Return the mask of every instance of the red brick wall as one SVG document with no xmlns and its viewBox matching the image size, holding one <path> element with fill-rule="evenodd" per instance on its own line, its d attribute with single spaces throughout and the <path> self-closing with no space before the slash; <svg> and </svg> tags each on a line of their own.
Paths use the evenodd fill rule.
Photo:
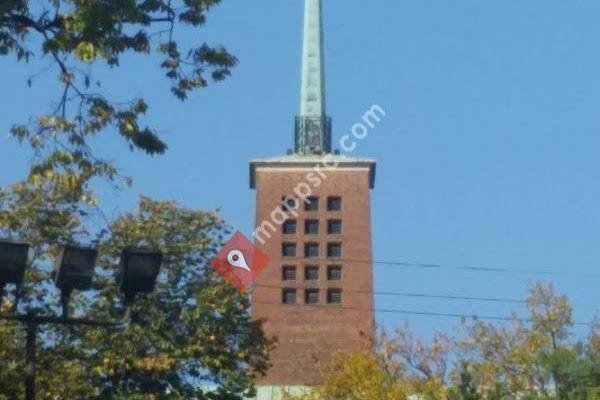
<svg viewBox="0 0 600 400">
<path fill-rule="evenodd" d="M 345 168 L 341 166 L 335 170 L 324 172 L 327 177 L 319 188 L 313 190 L 313 195 L 319 197 L 319 212 L 304 211 L 304 203 L 297 212 L 297 233 L 293 235 L 282 235 L 281 226 L 264 245 L 257 244 L 270 255 L 272 261 L 255 282 L 252 311 L 254 318 L 265 318 L 266 335 L 277 338 L 277 346 L 271 355 L 272 369 L 260 384 L 311 384 L 318 379 L 320 365 L 328 360 L 333 352 L 350 350 L 372 345 L 374 336 L 373 285 L 371 258 L 371 238 L 369 172 L 367 168 Z M 299 182 L 304 182 L 309 169 L 289 168 L 258 168 L 256 172 L 256 225 L 270 218 L 271 211 L 279 205 L 282 197 L 293 194 L 293 190 Z M 304 288 L 320 288 L 320 306 L 304 306 Z M 343 246 L 341 261 L 327 260 L 327 242 L 341 242 Z M 320 246 L 320 257 L 316 260 L 304 259 L 304 242 L 318 242 Z M 281 291 L 283 287 L 297 288 L 297 302 L 294 306 L 282 304 Z M 343 298 L 341 305 L 327 305 L 327 288 L 342 288 Z M 327 221 L 330 217 L 343 220 L 342 235 L 327 235 Z M 297 256 L 292 259 L 281 257 L 281 242 L 293 242 L 297 244 Z M 320 220 L 319 235 L 304 235 L 304 222 L 307 218 Z M 327 265 L 338 264 L 342 266 L 342 281 L 327 281 Z M 282 265 L 295 265 L 297 269 L 295 282 L 282 282 Z M 318 281 L 304 281 L 304 268 L 307 264 L 320 266 Z M 342 210 L 338 212 L 327 212 L 327 200 L 328 196 L 340 196 L 342 200 Z M 348 260 L 359 260 L 368 262 L 355 262 Z"/>
</svg>

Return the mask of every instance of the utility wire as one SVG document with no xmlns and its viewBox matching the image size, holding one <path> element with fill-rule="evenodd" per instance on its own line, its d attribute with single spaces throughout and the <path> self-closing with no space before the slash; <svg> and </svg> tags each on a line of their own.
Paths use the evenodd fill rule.
<svg viewBox="0 0 600 400">
<path fill-rule="evenodd" d="M 511 322 L 533 322 L 531 318 L 507 317 L 472 314 L 448 313 L 410 310 L 394 309 L 368 308 L 363 308 L 339 305 L 330 305 L 304 304 L 286 304 L 270 302 L 252 301 L 252 304 L 266 305 L 284 307 L 315 308 L 325 308 L 333 310 L 340 309 L 363 311 L 368 311 L 382 313 L 420 316 L 433 317 L 456 318 L 464 319 L 485 320 Z M 593 324 L 585 322 L 573 322 L 573 325 L 578 326 L 592 326 Z"/>
<path fill-rule="evenodd" d="M 446 295 L 426 294 L 420 293 L 398 292 L 376 291 L 353 290 L 344 288 L 343 291 L 348 293 L 371 294 L 381 296 L 395 296 L 400 297 L 423 298 L 457 300 L 477 301 L 516 304 L 525 304 L 526 300 L 503 298 L 481 297 Z M 259 288 L 278 289 L 282 289 L 282 286 L 273 285 L 253 284 L 253 286 Z"/>
<path fill-rule="evenodd" d="M 458 271 L 504 273 L 542 275 L 563 275 L 600 278 L 600 273 L 583 273 L 574 271 L 560 270 L 524 269 L 513 269 L 501 267 L 490 267 L 462 265 L 453 265 L 433 263 L 429 263 L 402 261 L 370 260 L 346 258 L 334 258 L 312 257 L 308 258 L 298 257 L 290 257 L 288 258 L 283 258 L 283 262 L 297 260 L 307 263 L 314 261 L 324 261 L 331 264 L 342 263 L 370 264 L 374 265 L 430 269 L 445 269 Z"/>
<path fill-rule="evenodd" d="M 297 257 L 282 257 L 282 263 L 289 263 L 300 262 L 308 264 L 311 262 L 326 262 L 332 265 L 342 263 L 364 264 L 380 266 L 414 268 L 436 270 L 448 270 L 485 273 L 502 273 L 513 274 L 536 275 L 559 275 L 574 276 L 592 278 L 600 278 L 600 273 L 591 273 L 563 270 L 525 269 L 516 269 L 504 267 L 495 267 L 468 265 L 455 265 L 436 263 L 417 262 L 394 260 L 373 260 L 346 258 L 312 257 Z M 162 254 L 169 256 L 177 257 L 189 254 L 188 252 L 183 252 L 171 250 Z"/>
<path fill-rule="evenodd" d="M 430 294 L 407 292 L 374 291 L 355 290 L 343 288 L 342 290 L 347 293 L 370 294 L 377 296 L 406 297 L 404 298 L 418 298 L 437 299 L 467 301 L 474 301 L 523 305 L 527 304 L 527 300 L 521 299 L 502 298 L 490 297 L 463 296 L 457 295 Z M 287 287 L 285 286 L 269 285 L 257 284 L 253 284 L 253 287 L 275 289 L 279 290 Z M 589 304 L 580 304 L 572 305 L 573 308 L 579 308 L 579 307 L 596 310 L 600 307 L 595 304 Z"/>
</svg>

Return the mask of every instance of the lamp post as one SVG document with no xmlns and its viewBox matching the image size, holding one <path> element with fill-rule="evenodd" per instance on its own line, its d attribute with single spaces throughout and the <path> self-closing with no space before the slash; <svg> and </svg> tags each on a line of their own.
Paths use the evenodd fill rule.
<svg viewBox="0 0 600 400">
<path fill-rule="evenodd" d="M 162 260 L 162 253 L 145 249 L 125 248 L 121 255 L 118 284 L 125 298 L 125 312 L 120 320 L 102 320 L 69 317 L 69 300 L 73 290 L 90 290 L 98 251 L 93 248 L 74 246 L 63 246 L 60 250 L 52 273 L 55 285 L 61 290 L 62 315 L 38 315 L 31 313 L 19 314 L 15 307 L 13 313 L 4 315 L 0 313 L 0 320 L 18 321 L 26 327 L 26 347 L 25 400 L 35 400 L 36 360 L 36 341 L 39 326 L 48 324 L 71 325 L 83 325 L 109 328 L 121 326 L 129 320 L 131 305 L 137 293 L 150 293 L 154 288 Z M 0 240 L 0 305 L 6 284 L 14 284 L 18 287 L 22 284 L 27 261 L 29 247 L 28 243 Z"/>
</svg>

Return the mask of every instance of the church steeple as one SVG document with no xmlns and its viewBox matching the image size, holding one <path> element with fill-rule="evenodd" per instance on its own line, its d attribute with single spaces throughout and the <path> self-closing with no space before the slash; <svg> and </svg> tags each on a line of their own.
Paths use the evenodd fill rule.
<svg viewBox="0 0 600 400">
<path fill-rule="evenodd" d="M 283 338 L 270 353 L 270 369 L 256 382 L 257 396 L 252 400 L 281 400 L 289 390 L 291 395 L 307 393 L 322 376 L 320 365 L 327 365 L 335 354 L 371 349 L 376 337 L 374 312 L 370 196 L 375 181 L 376 165 L 374 160 L 331 154 L 331 121 L 326 112 L 325 97 L 322 4 L 325 0 L 305 0 L 305 10 L 301 106 L 296 122 L 295 153 L 254 160 L 250 162 L 250 187 L 256 190 L 255 227 L 253 234 L 256 246 L 271 257 L 264 272 L 255 276 L 252 287 L 252 321 L 268 321 L 264 326 L 265 336 Z M 315 264 L 316 280 L 290 285 L 288 279 L 294 279 L 308 271 L 303 264 L 311 260 L 303 256 L 319 253 L 344 259 L 339 265 Z M 299 222 L 312 220 L 324 222 L 331 218 L 336 218 L 329 228 L 309 232 L 310 236 L 285 234 L 282 220 L 289 217 Z M 282 210 L 282 196 L 302 200 L 309 192 L 311 208 L 305 207 L 297 200 L 295 211 L 286 207 L 282 216 L 273 211 Z M 321 169 L 326 169 L 326 178 L 320 179 L 315 172 Z"/>
<path fill-rule="evenodd" d="M 322 4 L 321 0 L 305 0 L 304 34 L 303 43 L 301 101 L 300 116 L 296 118 L 295 141 L 295 152 L 301 154 L 322 154 L 331 152 L 331 120 L 326 114 L 325 87 Z"/>
</svg>

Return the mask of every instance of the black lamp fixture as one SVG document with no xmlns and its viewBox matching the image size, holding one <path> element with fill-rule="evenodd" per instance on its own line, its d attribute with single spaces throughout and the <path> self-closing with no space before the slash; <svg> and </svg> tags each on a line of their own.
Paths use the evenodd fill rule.
<svg viewBox="0 0 600 400">
<path fill-rule="evenodd" d="M 55 285 L 61 290 L 61 300 L 63 313 L 63 317 L 67 319 L 69 312 L 69 302 L 71 294 L 73 290 L 87 290 L 91 288 L 95 265 L 98 254 L 97 248 L 84 247 L 69 245 L 65 245 L 60 248 L 59 253 L 55 261 L 53 273 Z"/>
<path fill-rule="evenodd" d="M 67 319 L 69 315 L 68 304 L 73 290 L 79 290 L 83 291 L 91 289 L 98 252 L 96 248 L 71 245 L 60 246 L 59 252 L 55 260 L 52 276 L 56 286 L 61 292 L 61 301 L 63 308 L 63 318 Z M 125 248 L 122 252 L 120 260 L 120 271 L 118 281 L 120 291 L 124 294 L 126 303 L 130 305 L 138 293 L 149 293 L 154 290 L 162 262 L 162 253 L 143 248 Z M 20 285 L 23 281 L 24 274 L 27 263 L 29 244 L 25 243 L 5 240 L 0 240 L 0 292 L 5 285 L 10 283 Z"/>
<path fill-rule="evenodd" d="M 138 293 L 149 293 L 154 289 L 162 261 L 162 253 L 145 249 L 126 248 L 122 253 L 120 262 L 121 270 L 118 284 L 125 297 L 125 312 L 120 320 L 103 320 L 69 316 L 69 299 L 73 290 L 87 290 L 91 288 L 98 251 L 94 248 L 68 245 L 61 247 L 55 262 L 52 275 L 56 286 L 61 290 L 62 316 L 50 315 L 20 314 L 17 305 L 18 294 L 15 295 L 15 306 L 10 314 L 0 313 L 0 320 L 18 321 L 26 327 L 27 339 L 25 348 L 27 367 L 24 379 L 25 387 L 25 399 L 32 400 L 36 398 L 36 378 L 35 369 L 37 330 L 39 325 L 52 324 L 74 326 L 79 325 L 111 328 L 123 326 L 129 319 L 133 300 Z M 9 283 L 16 284 L 17 288 L 22 283 L 27 263 L 29 244 L 0 239 L 0 301 L 2 296 L 4 286 Z"/>
<path fill-rule="evenodd" d="M 0 291 L 5 284 L 21 284 L 23 280 L 28 258 L 29 244 L 21 242 L 5 240 L 0 240 Z"/>
<path fill-rule="evenodd" d="M 120 291 L 124 293 L 126 302 L 132 301 L 137 293 L 148 293 L 153 292 L 162 262 L 162 253 L 145 249 L 127 248 L 122 251 L 121 258 L 121 268 L 119 280 Z"/>
<path fill-rule="evenodd" d="M 68 292 L 75 290 L 87 290 L 91 288 L 95 265 L 98 253 L 95 248 L 67 245 L 60 248 L 58 256 L 55 261 L 54 268 L 54 277 L 55 285 L 63 291 Z"/>
</svg>

